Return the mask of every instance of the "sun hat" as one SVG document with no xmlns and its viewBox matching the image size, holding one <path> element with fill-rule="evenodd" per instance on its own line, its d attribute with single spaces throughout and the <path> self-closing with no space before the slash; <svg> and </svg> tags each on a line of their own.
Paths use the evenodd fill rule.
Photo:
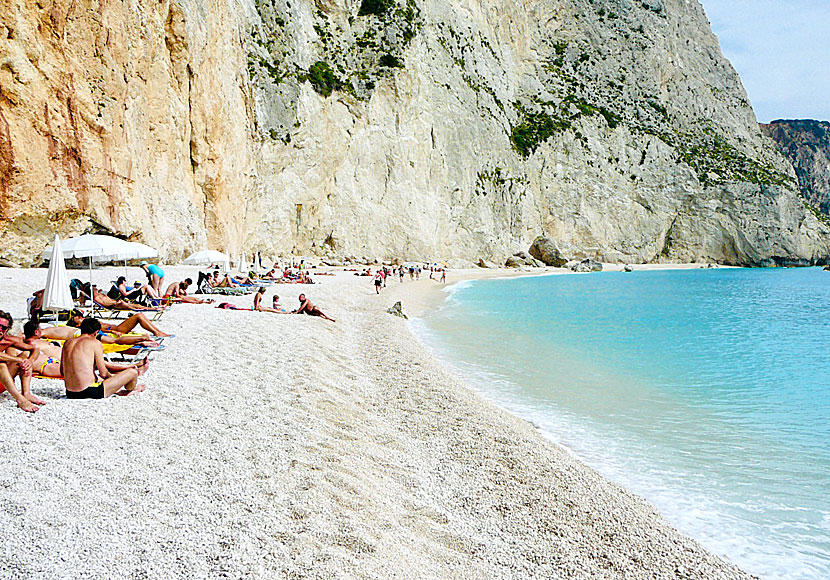
<svg viewBox="0 0 830 580">
<path fill-rule="evenodd" d="M 139 266 L 143 266 L 148 264 L 149 263 L 145 260 L 142 260 L 139 264 Z"/>
</svg>

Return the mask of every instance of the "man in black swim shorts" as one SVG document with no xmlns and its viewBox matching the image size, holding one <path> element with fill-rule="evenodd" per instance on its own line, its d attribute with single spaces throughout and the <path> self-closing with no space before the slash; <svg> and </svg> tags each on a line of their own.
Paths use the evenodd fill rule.
<svg viewBox="0 0 830 580">
<path fill-rule="evenodd" d="M 111 372 L 103 356 L 103 348 L 101 342 L 96 338 L 101 328 L 101 323 L 97 319 L 88 318 L 83 320 L 80 327 L 81 332 L 80 336 L 66 340 L 61 353 L 61 372 L 64 377 L 67 399 L 105 398 L 120 391 L 124 394 L 133 394 L 144 390 L 144 385 L 137 385 L 136 380 L 149 368 L 149 361 L 145 358 L 141 363 L 129 366 L 117 372 Z"/>
</svg>

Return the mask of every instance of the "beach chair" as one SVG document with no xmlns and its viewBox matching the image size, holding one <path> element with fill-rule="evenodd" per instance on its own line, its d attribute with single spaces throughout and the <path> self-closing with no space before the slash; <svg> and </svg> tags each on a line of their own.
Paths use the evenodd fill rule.
<svg viewBox="0 0 830 580">
<path fill-rule="evenodd" d="M 123 349 L 113 350 L 107 353 L 105 348 L 105 358 L 111 362 L 120 362 L 130 364 L 137 362 L 146 357 L 151 361 L 156 353 L 165 350 L 166 346 L 162 345 L 154 347 L 127 345 L 104 345 L 107 346 L 117 346 L 121 347 L 126 346 L 127 348 Z"/>
<path fill-rule="evenodd" d="M 169 308 L 169 306 L 162 309 L 115 309 L 106 307 L 93 300 L 93 306 L 91 316 L 107 320 L 111 320 L 126 319 L 133 314 L 141 312 L 145 314 L 150 320 L 155 321 L 159 319 Z"/>
</svg>

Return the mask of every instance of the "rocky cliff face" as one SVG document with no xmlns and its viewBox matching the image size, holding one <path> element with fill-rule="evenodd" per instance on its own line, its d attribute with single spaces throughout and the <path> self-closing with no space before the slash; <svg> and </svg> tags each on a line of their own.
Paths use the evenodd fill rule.
<svg viewBox="0 0 830 580">
<path fill-rule="evenodd" d="M 830 215 L 830 123 L 825 121 L 805 120 L 779 120 L 767 125 L 761 125 L 762 131 L 776 142 L 779 150 L 793 165 L 797 175 L 800 192 L 825 219 Z"/>
<path fill-rule="evenodd" d="M 566 256 L 632 261 L 698 260 L 748 264 L 817 263 L 830 257 L 830 229 L 806 209 L 797 194 L 794 170 L 761 134 L 736 73 L 722 55 L 697 0 L 257 0 L 169 0 L 115 4 L 90 0 L 0 0 L 0 251 L 5 260 L 35 262 L 56 228 L 63 235 L 89 230 L 110 231 L 153 244 L 170 260 L 206 245 L 232 252 L 294 253 L 502 260 L 543 233 L 557 240 Z"/>
</svg>

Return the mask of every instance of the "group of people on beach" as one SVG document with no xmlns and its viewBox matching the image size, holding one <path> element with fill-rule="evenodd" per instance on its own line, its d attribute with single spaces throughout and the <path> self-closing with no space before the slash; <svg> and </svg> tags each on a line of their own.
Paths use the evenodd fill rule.
<svg viewBox="0 0 830 580">
<path fill-rule="evenodd" d="M 368 268 L 360 273 L 355 273 L 355 275 L 372 277 L 374 286 L 377 294 L 379 294 L 382 288 L 386 288 L 386 281 L 388 277 L 397 274 L 401 284 L 408 272 L 410 280 L 420 280 L 422 269 L 420 265 L 410 264 L 406 266 L 401 264 L 398 268 L 383 266 L 377 269 L 376 273 L 372 275 L 372 269 Z M 425 264 L 423 269 L 430 272 L 429 279 L 438 281 L 443 284 L 446 283 L 446 269 L 439 266 Z M 440 272 L 440 279 L 435 276 Z"/>
<path fill-rule="evenodd" d="M 101 292 L 96 285 L 73 280 L 70 285 L 71 292 L 82 308 L 90 300 L 97 308 L 127 311 L 130 317 L 113 324 L 88 316 L 78 308 L 71 312 L 65 325 L 41 326 L 44 289 L 39 290 L 28 300 L 28 318 L 19 334 L 12 333 L 13 317 L 8 312 L 0 311 L 0 393 L 7 391 L 24 411 L 33 412 L 46 402 L 34 394 L 31 387 L 33 377 L 64 380 L 67 399 L 94 399 L 140 392 L 145 388 L 136 382 L 150 367 L 149 355 L 132 364 L 111 363 L 105 359 L 105 345 L 119 345 L 123 348 L 159 349 L 161 340 L 173 336 L 164 332 L 147 316 L 170 307 L 172 303 L 205 304 L 215 301 L 188 295 L 188 289 L 194 284 L 190 278 L 171 283 L 161 292 L 165 274 L 159 265 L 142 262 L 141 266 L 147 274 L 147 283 L 136 282 L 132 288 L 128 287 L 125 276 L 119 276 L 107 293 Z M 266 289 L 262 284 L 275 278 L 276 267 L 264 276 L 220 276 L 217 269 L 210 275 L 212 286 L 255 286 L 253 308 L 246 309 L 227 303 L 219 304 L 220 308 L 288 314 L 306 314 L 335 322 L 301 293 L 298 307 L 290 311 L 281 307 L 277 295 L 273 296 L 272 307 L 263 304 Z M 295 275 L 289 271 L 282 272 L 282 278 L 313 284 L 308 273 L 303 270 Z M 135 333 L 136 326 L 146 332 Z"/>
<path fill-rule="evenodd" d="M 317 316 L 329 321 L 336 322 L 335 320 L 322 312 L 319 307 L 315 306 L 304 294 L 300 294 L 298 298 L 299 302 L 298 308 L 290 311 L 281 307 L 278 295 L 274 295 L 271 307 L 264 305 L 262 301 L 266 291 L 265 287 L 260 287 L 254 295 L 253 304 L 253 308 L 249 309 L 239 307 L 230 303 L 226 302 L 219 304 L 217 308 L 233 310 L 248 310 L 262 312 L 268 312 L 278 314 L 306 314 L 312 316 Z"/>
<path fill-rule="evenodd" d="M 137 379 L 149 369 L 148 357 L 135 364 L 115 364 L 104 360 L 103 343 L 136 346 L 158 345 L 149 334 L 126 335 L 139 325 L 159 337 L 169 336 L 156 327 L 143 313 L 137 313 L 117 325 L 86 317 L 80 310 L 73 310 L 67 325 L 42 328 L 37 318 L 30 319 L 23 326 L 22 336 L 10 334 L 14 320 L 9 313 L 0 310 L 0 392 L 7 391 L 24 411 L 33 412 L 46 402 L 32 393 L 31 382 L 34 376 L 64 380 L 67 399 L 103 398 L 114 394 L 129 395 L 143 390 L 143 385 L 137 385 Z M 20 390 L 15 385 L 16 377 L 20 383 Z"/>
</svg>

